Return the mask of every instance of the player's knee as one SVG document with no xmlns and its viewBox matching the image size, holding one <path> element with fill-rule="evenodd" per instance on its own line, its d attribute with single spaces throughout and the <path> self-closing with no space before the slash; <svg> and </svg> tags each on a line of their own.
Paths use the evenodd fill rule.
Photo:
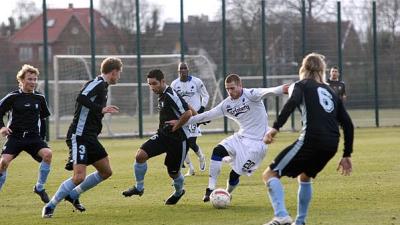
<svg viewBox="0 0 400 225">
<path fill-rule="evenodd" d="M 213 150 L 213 152 L 211 158 L 213 160 L 218 161 L 222 161 L 222 158 L 226 157 L 224 156 L 229 156 L 229 155 L 226 149 L 221 145 L 217 145 Z"/>
<path fill-rule="evenodd" d="M 136 157 L 135 158 L 136 162 L 141 163 L 143 163 L 147 161 L 148 157 L 147 153 L 143 150 L 141 149 L 140 148 L 136 154 Z"/>
<path fill-rule="evenodd" d="M 99 172 L 101 177 L 104 179 L 102 180 L 105 180 L 112 176 L 112 172 L 113 173 L 111 169 L 105 171 Z"/>
<path fill-rule="evenodd" d="M 276 172 L 272 171 L 269 167 L 263 172 L 262 176 L 263 182 L 266 184 L 270 178 L 274 177 L 276 174 Z"/>
<path fill-rule="evenodd" d="M 76 173 L 75 173 L 72 178 L 73 183 L 76 185 L 77 185 L 83 182 L 86 176 L 86 175 L 83 171 L 82 173 L 80 172 Z"/>
<path fill-rule="evenodd" d="M 50 164 L 52 159 L 52 151 L 49 149 L 44 149 L 42 153 L 42 160 L 47 163 Z"/>
<path fill-rule="evenodd" d="M 311 182 L 311 177 L 308 176 L 304 173 L 300 174 L 298 177 L 298 181 L 301 182 Z"/>
</svg>

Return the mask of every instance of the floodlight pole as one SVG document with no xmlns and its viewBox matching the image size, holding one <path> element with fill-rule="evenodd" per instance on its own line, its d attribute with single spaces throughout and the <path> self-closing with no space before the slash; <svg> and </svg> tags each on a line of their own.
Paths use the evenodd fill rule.
<svg viewBox="0 0 400 225">
<path fill-rule="evenodd" d="M 91 78 L 93 79 L 96 75 L 96 61 L 95 57 L 96 53 L 95 32 L 94 12 L 93 4 L 93 0 L 90 0 L 90 34 L 91 40 L 90 38 L 91 54 Z"/>
<path fill-rule="evenodd" d="M 47 23 L 47 9 L 46 0 L 43 0 L 42 3 L 43 17 L 42 15 L 43 35 L 43 68 L 45 83 L 44 88 L 46 101 L 49 102 L 49 95 L 48 78 L 49 80 L 48 73 L 48 50 L 47 52 L 48 46 L 48 42 Z M 45 123 L 46 131 L 46 141 L 49 141 L 49 133 L 50 135 L 49 128 L 49 122 L 47 119 Z"/>
<path fill-rule="evenodd" d="M 139 110 L 138 111 L 138 115 L 139 137 L 143 139 L 143 115 L 142 111 L 143 111 L 142 90 L 142 82 L 141 61 L 141 39 L 140 18 L 140 3 L 139 5 L 140 0 L 135 0 L 136 6 L 136 39 L 137 67 L 137 73 L 138 93 L 138 101 L 139 105 L 138 106 Z"/>
</svg>

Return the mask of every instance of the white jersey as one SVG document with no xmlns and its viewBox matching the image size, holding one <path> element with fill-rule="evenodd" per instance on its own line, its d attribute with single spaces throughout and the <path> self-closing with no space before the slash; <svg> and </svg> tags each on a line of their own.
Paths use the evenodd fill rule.
<svg viewBox="0 0 400 225">
<path fill-rule="evenodd" d="M 204 84 L 198 77 L 188 76 L 188 80 L 184 82 L 180 80 L 180 78 L 175 79 L 171 84 L 171 86 L 191 107 L 197 111 L 199 110 L 201 106 L 205 107 L 208 103 L 209 99 L 209 95 Z M 196 125 L 198 124 L 195 123 L 186 125 L 189 127 L 190 136 L 193 137 L 201 136 L 201 129 Z"/>
<path fill-rule="evenodd" d="M 191 107 L 197 111 L 199 110 L 201 106 L 205 107 L 208 103 L 209 99 L 209 95 L 204 84 L 203 83 L 199 78 L 191 76 L 188 76 L 188 80 L 185 82 L 179 80 L 181 79 L 178 78 L 174 80 L 171 84 L 171 86 L 177 93 L 181 95 L 184 99 Z"/>
<path fill-rule="evenodd" d="M 263 98 L 270 94 L 281 95 L 283 94 L 283 86 L 277 86 L 279 87 L 265 88 L 251 88 L 253 89 L 244 88 L 241 96 L 237 99 L 233 99 L 229 96 L 214 108 L 201 114 L 193 116 L 189 119 L 188 124 L 197 123 L 208 121 L 225 116 L 233 120 L 238 124 L 240 128 L 237 134 L 250 139 L 257 140 L 262 140 L 268 129 L 268 116 L 263 103 Z"/>
</svg>

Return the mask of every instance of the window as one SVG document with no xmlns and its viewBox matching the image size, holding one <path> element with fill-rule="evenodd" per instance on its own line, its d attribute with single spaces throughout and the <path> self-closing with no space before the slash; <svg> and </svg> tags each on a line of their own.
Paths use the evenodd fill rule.
<svg viewBox="0 0 400 225">
<path fill-rule="evenodd" d="M 32 61 L 33 57 L 33 52 L 32 47 L 20 47 L 19 50 L 19 60 L 22 61 Z"/>
<path fill-rule="evenodd" d="M 38 51 L 39 59 L 40 61 L 44 61 L 44 57 L 43 46 L 39 46 Z M 47 50 L 48 52 L 48 61 L 51 62 L 52 60 L 52 50 L 51 46 L 48 46 Z"/>
<path fill-rule="evenodd" d="M 47 27 L 51 27 L 50 28 L 54 26 L 55 24 L 55 19 L 49 19 L 47 22 Z"/>
<path fill-rule="evenodd" d="M 67 54 L 70 55 L 75 55 L 80 54 L 81 50 L 81 47 L 80 46 L 72 45 L 70 46 L 68 46 L 67 49 Z"/>
</svg>

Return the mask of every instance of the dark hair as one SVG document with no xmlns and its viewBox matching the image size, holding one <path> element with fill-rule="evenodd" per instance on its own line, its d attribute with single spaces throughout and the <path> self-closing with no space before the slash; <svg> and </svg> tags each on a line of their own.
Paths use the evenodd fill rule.
<svg viewBox="0 0 400 225">
<path fill-rule="evenodd" d="M 101 64 L 101 73 L 106 74 L 111 72 L 115 69 L 119 71 L 123 70 L 122 69 L 122 62 L 119 58 L 113 57 L 109 57 L 105 59 L 104 59 Z"/>
<path fill-rule="evenodd" d="M 338 66 L 333 66 L 332 65 L 331 70 L 334 69 L 338 70 L 339 69 Z"/>
<path fill-rule="evenodd" d="M 156 80 L 161 81 L 163 78 L 164 80 L 164 75 L 162 71 L 159 69 L 156 69 L 152 70 L 148 73 L 147 78 L 155 78 Z"/>
</svg>

